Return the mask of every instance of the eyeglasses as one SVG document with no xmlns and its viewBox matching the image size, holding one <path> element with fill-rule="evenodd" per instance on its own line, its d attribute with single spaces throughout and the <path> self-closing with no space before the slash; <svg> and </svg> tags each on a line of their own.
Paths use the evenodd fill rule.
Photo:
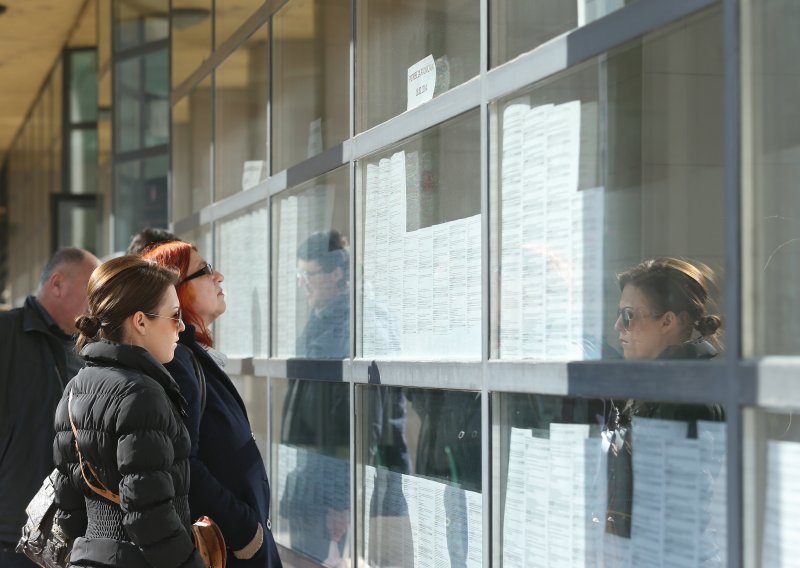
<svg viewBox="0 0 800 568">
<path fill-rule="evenodd" d="M 206 263 L 204 266 L 195 272 L 185 277 L 181 282 L 181 284 L 202 276 L 207 275 L 213 275 L 214 271 L 213 267 L 210 263 Z"/>
<path fill-rule="evenodd" d="M 180 328 L 183 323 L 182 318 L 182 312 L 179 308 L 175 316 L 166 316 L 158 314 L 144 312 L 144 314 L 151 317 L 155 317 L 167 319 L 170 319 L 176 322 L 176 327 Z"/>
<path fill-rule="evenodd" d="M 632 320 L 648 317 L 652 319 L 657 319 L 664 315 L 663 313 L 659 314 L 640 314 L 638 317 L 633 307 L 625 307 L 617 310 L 617 319 L 621 320 L 622 326 L 624 330 L 629 331 Z"/>
<path fill-rule="evenodd" d="M 298 281 L 302 281 L 306 284 L 308 284 L 311 278 L 315 276 L 324 272 L 324 270 L 311 271 L 301 270 L 297 270 L 296 274 Z"/>
</svg>

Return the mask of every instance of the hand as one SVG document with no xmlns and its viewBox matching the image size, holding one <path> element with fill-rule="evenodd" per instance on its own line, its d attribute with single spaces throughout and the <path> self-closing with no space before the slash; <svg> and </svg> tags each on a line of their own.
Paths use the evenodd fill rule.
<svg viewBox="0 0 800 568">
<path fill-rule="evenodd" d="M 326 526 L 329 538 L 334 542 L 339 542 L 349 529 L 349 510 L 339 511 L 332 509 L 328 509 L 326 513 Z"/>
</svg>

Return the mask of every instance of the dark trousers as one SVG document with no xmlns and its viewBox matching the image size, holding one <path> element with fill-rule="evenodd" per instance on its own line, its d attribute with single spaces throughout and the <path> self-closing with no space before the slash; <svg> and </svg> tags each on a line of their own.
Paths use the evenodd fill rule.
<svg viewBox="0 0 800 568">
<path fill-rule="evenodd" d="M 34 563 L 23 554 L 14 553 L 14 547 L 9 543 L 0 543 L 0 568 L 38 568 L 36 564 Z"/>
</svg>

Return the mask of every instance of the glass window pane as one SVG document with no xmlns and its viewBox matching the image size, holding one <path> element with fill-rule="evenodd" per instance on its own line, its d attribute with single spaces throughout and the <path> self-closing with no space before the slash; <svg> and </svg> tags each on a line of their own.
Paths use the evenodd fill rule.
<svg viewBox="0 0 800 568">
<path fill-rule="evenodd" d="M 268 26 L 263 26 L 217 68 L 215 84 L 216 95 L 215 162 L 215 184 L 214 199 L 218 200 L 255 186 L 267 177 L 267 110 L 268 88 Z"/>
<path fill-rule="evenodd" d="M 357 506 L 363 523 L 358 556 L 368 566 L 481 566 L 482 560 L 481 393 L 369 386 L 358 387 L 364 421 L 360 432 L 359 475 L 362 497 Z"/>
<path fill-rule="evenodd" d="M 116 52 L 136 47 L 149 42 L 167 39 L 169 34 L 169 0 L 149 0 L 145 2 L 138 0 L 114 0 L 115 46 Z"/>
<path fill-rule="evenodd" d="M 493 396 L 493 408 L 497 423 L 497 446 L 494 451 L 493 477 L 499 488 L 499 501 L 495 503 L 494 541 L 504 565 L 579 566 L 727 566 L 727 510 L 726 425 L 721 405 L 671 404 L 629 400 L 572 399 L 539 395 L 497 394 Z"/>
<path fill-rule="evenodd" d="M 225 291 L 226 311 L 216 322 L 215 335 L 220 350 L 232 357 L 259 357 L 268 355 L 266 335 L 268 300 L 267 291 L 268 269 L 268 211 L 266 206 L 261 206 L 218 222 L 216 231 L 217 249 L 215 266 L 225 277 L 222 287 Z"/>
<path fill-rule="evenodd" d="M 350 480 L 349 383 L 272 379 L 272 395 L 273 466 L 271 474 L 273 501 L 272 531 L 277 543 L 327 566 L 336 566 L 348 559 L 351 541 Z"/>
<path fill-rule="evenodd" d="M 223 2 L 215 2 L 215 46 L 219 46 L 227 40 L 238 29 L 244 24 L 247 20 L 260 6 L 264 4 L 264 0 L 226 0 Z"/>
<path fill-rule="evenodd" d="M 209 262 L 215 263 L 212 239 L 211 225 L 204 225 L 193 230 L 183 233 L 177 235 L 180 240 L 194 244 L 200 255 Z"/>
<path fill-rule="evenodd" d="M 56 249 L 66 247 L 77 247 L 87 249 L 96 255 L 99 251 L 99 234 L 98 201 L 92 198 L 86 199 L 87 195 L 80 198 L 66 194 L 53 194 L 56 217 L 56 237 L 55 241 Z"/>
<path fill-rule="evenodd" d="M 172 88 L 179 85 L 210 56 L 212 45 L 212 35 L 211 0 L 172 0 L 171 57 Z"/>
<path fill-rule="evenodd" d="M 316 155 L 349 137 L 349 88 L 350 0 L 294 0 L 289 2 L 273 17 L 274 40 L 273 135 L 273 171 L 280 171 L 309 157 Z"/>
<path fill-rule="evenodd" d="M 273 288 L 272 351 L 276 357 L 345 358 L 350 357 L 350 296 L 349 169 L 345 166 L 280 195 L 273 202 L 273 241 L 277 247 L 273 250 Z"/>
<path fill-rule="evenodd" d="M 797 355 L 800 351 L 800 320 L 797 316 L 797 278 L 800 273 L 797 222 L 800 212 L 800 197 L 796 182 L 800 156 L 800 111 L 791 95 L 800 85 L 800 60 L 797 56 L 800 39 L 789 29 L 800 16 L 800 4 L 792 2 L 768 2 L 751 0 L 743 3 L 743 39 L 747 40 L 742 49 L 743 71 L 742 75 L 743 209 L 743 314 L 742 331 L 744 352 L 748 356 L 777 355 Z"/>
<path fill-rule="evenodd" d="M 69 111 L 71 124 L 97 121 L 97 89 L 96 66 L 96 51 L 92 49 L 67 52 L 70 59 Z"/>
<path fill-rule="evenodd" d="M 358 47 L 357 131 L 363 131 L 424 102 L 478 75 L 480 71 L 480 3 L 468 1 L 436 0 L 421 2 L 414 0 L 359 0 L 356 8 Z"/>
<path fill-rule="evenodd" d="M 481 261 L 480 128 L 478 111 L 472 111 L 441 126 L 430 129 L 395 147 L 359 161 L 358 168 L 360 187 L 359 217 L 362 233 L 359 242 L 360 295 L 361 317 L 357 323 L 362 357 L 383 356 L 413 358 L 477 358 L 481 356 Z"/>
<path fill-rule="evenodd" d="M 496 0 L 491 3 L 491 18 L 492 22 L 491 65 L 496 66 L 506 62 L 534 48 L 563 33 L 588 24 L 635 1 L 636 0 L 577 0 L 577 2 L 553 2 L 549 0 Z"/>
<path fill-rule="evenodd" d="M 492 344 L 495 356 L 513 359 L 706 358 L 721 350 L 719 331 L 724 284 L 723 125 L 722 50 L 694 49 L 695 45 L 722 44 L 721 12 L 716 8 L 580 66 L 497 104 L 493 183 L 495 187 L 492 226 L 497 251 L 492 256 L 493 293 Z"/>
<path fill-rule="evenodd" d="M 209 76 L 176 104 L 172 110 L 172 175 L 171 179 L 172 195 L 172 217 L 174 221 L 183 219 L 211 203 L 212 109 L 211 77 Z"/>
<path fill-rule="evenodd" d="M 97 178 L 98 148 L 97 130 L 93 129 L 73 130 L 70 135 L 70 186 L 67 190 L 72 193 L 97 193 Z"/>
<path fill-rule="evenodd" d="M 115 115 L 116 149 L 117 153 L 155 146 L 167 143 L 169 134 L 169 99 L 168 50 L 161 50 L 141 57 L 121 61 L 115 64 L 116 102 L 114 109 Z"/>
<path fill-rule="evenodd" d="M 745 409 L 743 426 L 745 435 L 743 452 L 744 494 L 745 566 L 775 566 L 782 567 L 795 565 L 800 550 L 797 537 L 798 527 L 796 502 L 800 489 L 797 476 L 797 464 L 800 459 L 800 427 L 793 410 L 773 411 Z"/>
<path fill-rule="evenodd" d="M 125 162 L 115 166 L 114 207 L 114 250 L 125 250 L 134 234 L 145 227 L 166 227 L 168 222 L 167 215 L 167 180 L 169 160 L 166 155 L 152 158 Z"/>
</svg>

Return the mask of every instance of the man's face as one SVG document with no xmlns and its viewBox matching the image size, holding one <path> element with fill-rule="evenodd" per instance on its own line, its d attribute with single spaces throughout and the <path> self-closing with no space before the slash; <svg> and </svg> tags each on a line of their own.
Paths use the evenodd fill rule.
<svg viewBox="0 0 800 568">
<path fill-rule="evenodd" d="M 300 259 L 297 265 L 297 278 L 298 286 L 305 290 L 308 303 L 311 307 L 320 308 L 328 304 L 338 293 L 341 280 L 343 276 L 342 270 L 338 267 L 330 272 L 324 272 L 318 262 L 313 260 L 307 261 Z"/>
</svg>

